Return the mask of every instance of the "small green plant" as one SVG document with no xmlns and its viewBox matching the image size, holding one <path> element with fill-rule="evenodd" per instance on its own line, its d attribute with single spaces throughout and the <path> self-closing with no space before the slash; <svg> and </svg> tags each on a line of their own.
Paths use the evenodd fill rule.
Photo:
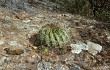
<svg viewBox="0 0 110 70">
<path fill-rule="evenodd" d="M 49 48 L 42 46 L 39 48 L 39 53 L 42 54 L 48 54 L 49 50 Z"/>
<path fill-rule="evenodd" d="M 65 29 L 67 28 L 63 25 L 62 25 L 48 24 L 44 26 L 43 26 L 39 32 L 39 44 L 45 46 L 49 46 L 50 48 L 50 46 L 54 47 L 58 46 L 62 47 L 63 46 L 67 43 L 68 43 L 69 39 L 68 29 Z"/>
</svg>

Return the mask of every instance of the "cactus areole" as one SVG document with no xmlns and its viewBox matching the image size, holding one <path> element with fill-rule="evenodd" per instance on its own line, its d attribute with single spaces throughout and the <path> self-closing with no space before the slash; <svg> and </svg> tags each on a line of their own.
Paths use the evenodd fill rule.
<svg viewBox="0 0 110 70">
<path fill-rule="evenodd" d="M 40 29 L 42 30 L 39 30 L 39 41 L 40 43 L 38 44 L 46 46 L 51 46 L 55 47 L 60 46 L 61 47 L 68 43 L 69 39 L 69 37 L 67 28 L 66 28 L 63 26 L 52 24 L 48 24 L 44 26 Z"/>
</svg>

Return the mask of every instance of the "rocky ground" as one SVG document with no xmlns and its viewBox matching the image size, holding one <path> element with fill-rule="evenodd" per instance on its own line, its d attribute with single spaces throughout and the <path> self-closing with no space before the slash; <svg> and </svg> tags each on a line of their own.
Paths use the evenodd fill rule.
<svg viewBox="0 0 110 70">
<path fill-rule="evenodd" d="M 67 13 L 55 11 L 49 6 L 43 6 L 47 4 L 41 4 L 39 3 L 35 8 L 35 13 L 18 12 L 13 11 L 3 7 L 0 7 L 0 70 L 110 70 L 110 24 L 108 23 L 97 22 L 96 20 L 84 18 L 83 16 L 78 15 L 74 15 Z M 37 52 L 38 50 L 37 46 L 34 46 L 33 43 L 34 42 L 36 38 L 32 36 L 34 36 L 36 35 L 43 25 L 50 24 L 50 23 L 54 23 L 55 24 L 60 23 L 58 24 L 62 23 L 67 24 L 71 31 L 71 43 L 75 44 L 78 42 L 86 43 L 86 41 L 90 41 L 94 43 L 98 44 L 102 46 L 102 48 L 101 52 L 97 53 L 98 54 L 93 55 L 87 51 L 82 51 L 78 54 L 71 52 L 71 50 L 68 52 L 64 54 L 59 55 L 52 52 L 48 53 L 48 55 L 42 55 Z"/>
</svg>

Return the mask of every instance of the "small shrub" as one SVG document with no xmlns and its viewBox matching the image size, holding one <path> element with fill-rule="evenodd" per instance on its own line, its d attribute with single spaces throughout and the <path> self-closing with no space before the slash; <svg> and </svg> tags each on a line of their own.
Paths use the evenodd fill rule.
<svg viewBox="0 0 110 70">
<path fill-rule="evenodd" d="M 110 20 L 110 13 L 109 15 L 110 11 L 110 0 L 49 0 L 57 4 L 58 6 L 59 4 L 59 9 L 62 11 L 66 11 L 66 12 L 74 14 L 79 14 L 90 18 L 92 18 L 90 17 L 95 18 L 100 21 L 106 22 L 110 22 L 109 18 Z"/>
</svg>

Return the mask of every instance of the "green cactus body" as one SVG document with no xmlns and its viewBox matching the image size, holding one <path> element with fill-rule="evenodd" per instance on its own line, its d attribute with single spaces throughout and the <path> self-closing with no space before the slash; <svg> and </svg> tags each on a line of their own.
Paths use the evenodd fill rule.
<svg viewBox="0 0 110 70">
<path fill-rule="evenodd" d="M 57 42 L 56 42 L 52 29 L 50 32 L 50 36 L 51 42 L 53 46 L 56 46 Z"/>
<path fill-rule="evenodd" d="M 47 27 L 47 29 L 45 31 L 45 37 L 44 41 L 48 47 L 49 45 L 50 47 L 50 37 L 49 36 L 51 29 Z"/>
<path fill-rule="evenodd" d="M 67 31 L 63 30 L 62 31 L 62 38 L 64 42 L 68 42 L 67 41 L 69 38 L 68 34 L 67 36 Z"/>
<path fill-rule="evenodd" d="M 60 36 L 56 33 L 54 33 L 56 40 L 59 46 L 62 46 L 62 42 L 64 41 L 61 41 Z"/>
<path fill-rule="evenodd" d="M 68 33 L 66 29 L 61 27 L 57 25 L 52 24 L 48 24 L 42 28 L 39 32 L 40 37 L 39 37 L 41 42 L 43 42 L 40 44 L 48 46 L 54 46 L 54 47 L 58 46 L 62 46 L 68 42 L 69 41 L 69 37 Z"/>
<path fill-rule="evenodd" d="M 45 36 L 45 32 L 43 28 L 42 30 L 38 31 L 41 33 L 39 34 L 40 40 L 40 44 L 42 44 L 44 39 L 45 39 L 44 34 Z"/>
</svg>

